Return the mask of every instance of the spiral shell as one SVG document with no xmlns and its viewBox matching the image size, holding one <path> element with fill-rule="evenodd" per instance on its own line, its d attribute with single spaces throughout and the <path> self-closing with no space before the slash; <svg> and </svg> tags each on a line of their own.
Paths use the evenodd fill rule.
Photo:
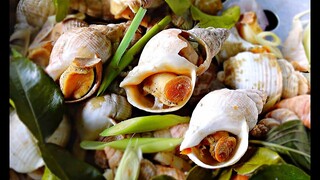
<svg viewBox="0 0 320 180">
<path fill-rule="evenodd" d="M 37 141 L 29 130 L 19 118 L 15 110 L 10 113 L 10 168 L 14 169 L 16 172 L 25 173 L 31 172 L 43 166 L 44 162 L 41 156 L 40 150 L 38 147 Z M 52 143 L 65 147 L 69 139 L 71 131 L 71 125 L 68 120 L 66 116 L 64 116 L 63 119 L 56 130 L 54 132 L 46 141 Z"/>
<path fill-rule="evenodd" d="M 181 144 L 180 149 L 182 151 L 189 148 L 193 150 L 187 154 L 190 159 L 198 165 L 202 167 L 212 169 L 226 167 L 235 164 L 245 153 L 248 147 L 249 131 L 256 125 L 259 113 L 261 113 L 263 106 L 266 101 L 266 95 L 264 92 L 254 89 L 241 89 L 233 90 L 224 88 L 222 89 L 213 91 L 204 96 L 199 102 L 192 113 L 190 121 L 189 127 Z M 219 131 L 226 131 L 235 135 L 238 142 L 230 159 L 223 162 L 205 162 L 207 157 L 200 157 L 192 148 L 197 148 L 204 138 Z"/>
<path fill-rule="evenodd" d="M 75 28 L 68 31 L 64 33 L 59 37 L 54 46 L 51 53 L 49 63 L 45 70 L 51 76 L 53 80 L 57 80 L 60 76 L 69 66 L 75 58 L 93 58 L 96 54 L 101 60 L 103 64 L 108 60 L 111 55 L 111 43 L 109 39 L 104 35 L 98 29 L 90 27 L 78 27 L 80 28 Z"/>
<path fill-rule="evenodd" d="M 274 104 L 280 100 L 282 92 L 283 87 L 282 82 L 282 75 L 281 70 L 277 62 L 277 58 L 273 54 L 265 53 L 261 53 L 241 52 L 235 56 L 230 58 L 224 62 L 223 66 L 224 70 L 219 72 L 218 77 L 226 86 L 236 89 L 256 89 L 264 91 L 267 93 L 268 97 L 267 101 L 264 107 L 264 112 L 271 108 Z"/>
<path fill-rule="evenodd" d="M 286 60 L 284 59 L 279 59 L 278 62 L 282 72 L 283 85 L 282 98 L 288 98 L 293 97 L 298 95 L 307 94 L 310 92 L 310 83 L 304 75 L 300 72 L 295 70 L 292 64 Z"/>
<path fill-rule="evenodd" d="M 229 32 L 225 29 L 206 28 L 208 29 L 197 28 L 188 31 L 172 28 L 161 31 L 148 41 L 142 52 L 137 66 L 132 70 L 128 74 L 120 84 L 120 87 L 124 88 L 126 92 L 128 100 L 132 105 L 140 109 L 150 112 L 168 112 L 177 110 L 184 106 L 190 98 L 195 86 L 196 76 L 204 73 L 208 69 L 212 59 L 219 50 L 222 44 L 227 37 Z M 162 73 L 169 74 L 176 76 L 183 76 L 189 78 L 188 86 L 188 90 L 190 90 L 181 101 L 172 105 L 170 103 L 166 104 L 161 99 L 159 104 L 156 97 L 152 98 L 146 96 L 144 91 L 141 87 L 147 80 L 148 78 Z M 193 46 L 198 46 L 199 54 Z M 154 93 L 165 93 L 160 91 Z M 158 83 L 162 83 L 161 79 Z"/>
<path fill-rule="evenodd" d="M 79 135 L 81 140 L 94 140 L 99 137 L 99 133 L 100 133 L 105 129 L 113 125 L 116 121 L 120 121 L 131 117 L 132 111 L 132 106 L 128 103 L 126 98 L 123 96 L 111 93 L 113 94 L 108 94 L 103 96 L 93 97 L 84 103 L 83 107 L 81 107 L 81 113 L 78 114 L 76 126 Z"/>
<path fill-rule="evenodd" d="M 48 17 L 55 14 L 55 9 L 53 1 L 49 0 L 20 0 L 17 6 L 17 22 L 20 23 L 26 23 L 33 27 L 38 28 L 42 27 L 42 26 L 46 21 Z"/>
</svg>

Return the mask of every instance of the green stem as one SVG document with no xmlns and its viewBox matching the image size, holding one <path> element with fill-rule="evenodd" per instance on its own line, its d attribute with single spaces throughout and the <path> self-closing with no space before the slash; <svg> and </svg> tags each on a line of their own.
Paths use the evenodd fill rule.
<svg viewBox="0 0 320 180">
<path fill-rule="evenodd" d="M 146 43 L 156 34 L 161 30 L 165 28 L 171 21 L 171 17 L 172 16 L 168 15 L 155 25 L 140 39 L 126 52 L 124 54 L 118 63 L 118 61 L 113 61 L 113 58 L 112 60 L 105 70 L 105 71 L 102 83 L 98 91 L 97 96 L 98 96 L 104 93 L 104 92 L 109 86 L 115 78 L 119 75 L 121 71 L 129 65 L 133 60 L 135 55 L 137 55 L 143 48 Z"/>
<path fill-rule="evenodd" d="M 265 146 L 272 147 L 285 150 L 288 151 L 289 151 L 305 156 L 309 158 L 311 157 L 310 155 L 300 151 L 296 150 L 292 148 L 287 147 L 276 144 L 263 141 L 257 140 L 249 140 L 249 143 L 256 144 L 264 145 Z"/>
</svg>

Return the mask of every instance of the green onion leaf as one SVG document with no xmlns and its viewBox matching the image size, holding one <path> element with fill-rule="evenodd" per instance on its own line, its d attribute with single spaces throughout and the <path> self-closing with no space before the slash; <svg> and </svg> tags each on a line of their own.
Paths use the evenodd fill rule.
<svg viewBox="0 0 320 180">
<path fill-rule="evenodd" d="M 151 131 L 162 129 L 173 126 L 180 123 L 186 123 L 190 121 L 190 117 L 184 117 L 172 114 L 168 114 L 166 115 L 153 115 L 138 117 L 133 118 L 126 120 L 123 121 L 107 129 L 100 133 L 101 136 L 110 136 L 124 134 L 137 133 Z"/>
<path fill-rule="evenodd" d="M 125 52 L 123 56 L 120 60 L 120 62 L 110 62 L 104 71 L 104 76 L 100 87 L 98 91 L 97 96 L 98 96 L 104 93 L 104 92 L 109 86 L 114 79 L 119 75 L 121 71 L 131 63 L 137 53 L 141 52 L 141 51 L 146 43 L 156 34 L 161 30 L 165 28 L 171 21 L 171 16 L 168 15 L 155 25 L 140 39 L 126 52 Z"/>
<path fill-rule="evenodd" d="M 68 0 L 53 0 L 56 12 L 56 21 L 59 22 L 63 20 L 67 15 L 68 14 L 69 6 L 70 1 Z"/>
<path fill-rule="evenodd" d="M 107 71 L 111 68 L 116 70 L 117 73 L 118 71 L 118 67 L 120 60 L 124 53 L 127 49 L 131 41 L 141 22 L 147 10 L 141 7 L 140 7 L 138 11 L 132 21 L 128 29 L 120 43 L 119 46 L 116 51 L 112 58 L 110 63 L 108 66 L 106 72 L 105 70 L 105 75 L 103 78 L 102 83 L 98 92 L 98 95 L 104 92 L 104 91 L 107 87 L 107 79 L 109 79 L 109 72 L 111 71 Z M 115 75 L 111 75 L 112 78 Z M 118 74 L 115 74 L 116 77 Z"/>
<path fill-rule="evenodd" d="M 80 143 L 80 147 L 86 150 L 103 150 L 106 146 L 113 148 L 123 150 L 125 150 L 128 145 L 131 141 L 135 142 L 136 145 L 140 147 L 143 153 L 154 153 L 164 151 L 169 151 L 173 150 L 179 145 L 180 145 L 183 139 L 181 138 L 126 138 L 128 139 L 124 139 L 110 142 L 90 141 L 83 141 Z"/>
<path fill-rule="evenodd" d="M 130 176 L 130 179 L 138 179 L 140 171 L 140 163 L 142 159 L 142 152 L 140 148 L 136 146 L 131 146 L 131 144 L 128 144 L 127 148 L 125 150 L 118 167 L 116 172 L 115 179 L 116 180 L 121 180 L 128 179 Z M 130 142 L 133 144 L 136 142 Z"/>
</svg>

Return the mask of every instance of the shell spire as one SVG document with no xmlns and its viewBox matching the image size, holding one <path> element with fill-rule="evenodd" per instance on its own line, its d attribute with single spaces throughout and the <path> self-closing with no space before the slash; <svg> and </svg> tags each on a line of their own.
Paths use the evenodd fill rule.
<svg viewBox="0 0 320 180">
<path fill-rule="evenodd" d="M 201 99 L 195 108 L 191 116 L 189 128 L 186 133 L 180 148 L 183 154 L 185 151 L 189 158 L 198 165 L 202 167 L 212 169 L 226 167 L 234 164 L 243 156 L 246 151 L 248 146 L 249 132 L 256 124 L 258 119 L 258 115 L 262 112 L 263 106 L 265 104 L 267 96 L 265 92 L 258 90 L 241 89 L 233 90 L 226 88 L 210 92 Z M 227 154 L 228 157 L 221 161 L 220 159 L 211 157 L 213 153 L 213 148 L 216 156 L 219 152 Z M 226 147 L 229 152 L 221 151 L 222 147 Z M 220 148 L 218 145 L 220 141 L 221 143 Z M 203 148 L 209 151 L 204 152 Z"/>
</svg>

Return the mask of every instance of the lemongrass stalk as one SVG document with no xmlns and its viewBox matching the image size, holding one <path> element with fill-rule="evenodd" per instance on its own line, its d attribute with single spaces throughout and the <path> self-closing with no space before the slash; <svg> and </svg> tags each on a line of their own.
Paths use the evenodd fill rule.
<svg viewBox="0 0 320 180">
<path fill-rule="evenodd" d="M 128 139 L 124 139 L 110 142 L 90 141 L 83 141 L 80 143 L 80 147 L 86 150 L 103 150 L 106 146 L 113 148 L 121 150 L 125 150 L 128 145 L 130 141 L 135 142 L 136 145 L 140 147 L 143 153 L 153 153 L 165 151 L 169 151 L 173 150 L 179 145 L 180 145 L 183 139 L 181 138 L 126 138 Z"/>
<path fill-rule="evenodd" d="M 180 123 L 186 123 L 190 121 L 190 117 L 185 117 L 172 114 L 169 114 L 165 115 L 153 115 L 138 117 L 136 117 L 122 121 L 119 123 L 106 129 L 102 132 L 101 131 L 100 136 L 111 136 L 125 134 L 138 133 L 152 131 L 162 129 L 176 125 Z"/>
<path fill-rule="evenodd" d="M 171 17 L 172 16 L 168 15 L 156 24 L 140 39 L 126 52 L 125 52 L 123 56 L 117 64 L 117 62 L 113 62 L 111 61 L 106 68 L 105 71 L 102 83 L 98 91 L 97 96 L 98 96 L 104 93 L 104 92 L 109 86 L 115 78 L 119 75 L 121 71 L 131 63 L 136 55 L 141 51 L 146 43 L 156 34 L 167 26 L 171 21 Z"/>
</svg>

